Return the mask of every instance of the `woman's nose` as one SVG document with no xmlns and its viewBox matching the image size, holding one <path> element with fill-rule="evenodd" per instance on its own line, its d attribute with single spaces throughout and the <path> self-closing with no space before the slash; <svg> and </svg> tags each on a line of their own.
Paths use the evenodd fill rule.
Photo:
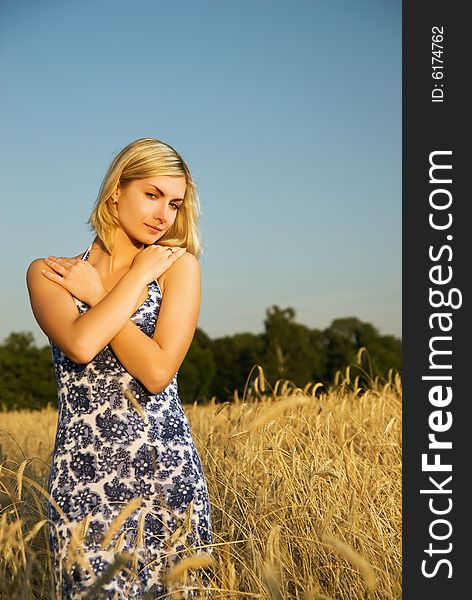
<svg viewBox="0 0 472 600">
<path fill-rule="evenodd" d="M 154 211 L 153 218 L 164 222 L 168 220 L 169 208 L 166 203 L 162 203 L 157 206 L 156 207 Z"/>
</svg>

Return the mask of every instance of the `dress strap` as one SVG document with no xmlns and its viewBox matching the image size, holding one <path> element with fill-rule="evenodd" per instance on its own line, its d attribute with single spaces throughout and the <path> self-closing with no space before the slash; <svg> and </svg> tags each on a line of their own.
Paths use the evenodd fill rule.
<svg viewBox="0 0 472 600">
<path fill-rule="evenodd" d="M 83 255 L 81 260 L 88 260 L 88 257 L 90 253 L 91 249 L 93 245 L 93 241 L 89 246 L 88 248 Z"/>
</svg>

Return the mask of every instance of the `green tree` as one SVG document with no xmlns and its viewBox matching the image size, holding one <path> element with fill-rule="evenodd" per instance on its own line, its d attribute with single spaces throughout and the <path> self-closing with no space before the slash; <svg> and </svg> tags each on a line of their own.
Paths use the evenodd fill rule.
<svg viewBox="0 0 472 600">
<path fill-rule="evenodd" d="M 55 376 L 51 358 L 50 346 L 39 349 L 33 344 L 34 338 L 32 332 L 14 332 L 9 335 L 0 347 L 0 403 L 8 409 L 38 409 L 50 402 L 57 405 Z"/>
<path fill-rule="evenodd" d="M 235 389 L 242 395 L 244 391 L 245 384 L 251 370 L 254 365 L 260 363 L 261 357 L 263 350 L 263 341 L 261 335 L 257 335 L 252 333 L 239 333 L 232 336 L 227 336 L 215 339 L 212 343 L 211 347 L 217 368 L 212 393 L 222 401 L 232 398 Z"/>
<path fill-rule="evenodd" d="M 323 350 L 323 340 L 320 332 L 316 330 L 311 330 L 304 325 L 295 322 L 295 311 L 291 306 L 282 310 L 275 305 L 266 311 L 266 318 L 264 322 L 265 330 L 263 337 L 265 350 L 262 362 L 268 380 L 272 386 L 277 379 L 288 379 L 300 387 L 311 381 L 320 379 L 324 375 L 325 369 Z"/>
<path fill-rule="evenodd" d="M 346 317 L 333 320 L 330 326 L 325 331 L 326 341 L 327 378 L 331 381 L 338 369 L 344 370 L 346 366 L 354 362 L 358 351 L 361 347 L 365 347 L 369 353 L 372 369 L 372 375 L 386 377 L 390 368 L 401 369 L 401 341 L 391 336 L 380 336 L 379 332 L 372 324 L 363 322 L 355 317 Z M 370 366 L 367 360 L 363 358 L 362 366 L 369 374 Z"/>
<path fill-rule="evenodd" d="M 192 403 L 196 400 L 202 400 L 209 399 L 211 396 L 213 382 L 216 372 L 216 365 L 212 351 L 207 347 L 201 347 L 195 336 L 188 352 L 179 370 L 179 379 L 178 377 L 179 392 L 182 402 Z"/>
<path fill-rule="evenodd" d="M 354 317 L 335 318 L 326 330 L 311 329 L 295 321 L 295 309 L 291 307 L 283 309 L 275 305 L 266 310 L 263 334 L 245 332 L 212 340 L 203 330 L 197 328 L 189 350 L 179 370 L 179 391 L 183 402 L 204 401 L 215 395 L 221 401 L 231 399 L 235 389 L 242 395 L 249 375 L 256 364 L 261 365 L 269 384 L 273 387 L 278 379 L 288 379 L 303 388 L 308 382 L 322 382 L 327 386 L 331 384 L 337 370 L 344 370 L 350 364 L 354 363 L 359 348 L 366 347 L 371 361 L 373 374 L 386 377 L 390 368 L 401 370 L 401 340 L 389 335 L 381 336 L 375 327 Z M 0 347 L 0 404 L 9 409 L 22 408 L 41 408 L 49 402 L 56 404 L 56 385 L 50 347 L 37 348 L 33 343 L 33 335 L 29 332 L 11 333 Z M 368 361 L 363 358 L 362 368 L 370 372 Z M 258 374 L 253 372 L 253 378 Z"/>
</svg>

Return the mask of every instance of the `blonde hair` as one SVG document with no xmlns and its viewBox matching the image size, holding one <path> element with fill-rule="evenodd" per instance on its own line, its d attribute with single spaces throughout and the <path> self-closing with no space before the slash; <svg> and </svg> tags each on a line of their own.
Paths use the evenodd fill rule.
<svg viewBox="0 0 472 600">
<path fill-rule="evenodd" d="M 174 246 L 183 246 L 196 257 L 200 256 L 202 249 L 201 237 L 197 222 L 201 212 L 199 200 L 195 183 L 185 162 L 178 152 L 166 143 L 154 138 L 141 138 L 129 144 L 121 150 L 112 162 L 103 180 L 91 214 L 87 222 L 91 229 L 96 234 L 105 248 L 111 255 L 114 249 L 114 238 L 115 230 L 119 223 L 118 214 L 111 197 L 118 183 L 124 189 L 133 180 L 165 175 L 170 176 L 186 176 L 186 189 L 184 197 L 184 201 L 177 212 L 176 218 L 171 228 L 158 240 L 159 244 Z"/>
</svg>

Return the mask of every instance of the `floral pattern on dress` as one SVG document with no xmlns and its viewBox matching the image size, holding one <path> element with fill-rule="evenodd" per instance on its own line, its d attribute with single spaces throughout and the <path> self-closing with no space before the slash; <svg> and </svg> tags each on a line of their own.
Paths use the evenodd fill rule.
<svg viewBox="0 0 472 600">
<path fill-rule="evenodd" d="M 99 597 L 120 600 L 143 597 L 162 598 L 171 591 L 163 582 L 163 573 L 176 562 L 189 554 L 211 554 L 213 541 L 208 490 L 201 463 L 178 392 L 177 371 L 168 387 L 154 395 L 127 372 L 108 344 L 87 364 L 75 364 L 51 341 L 51 351 L 57 383 L 58 411 L 57 429 L 47 489 L 52 500 L 48 503 L 49 533 L 55 590 L 58 598 L 72 600 L 81 598 L 114 560 L 119 546 L 119 552 L 137 553 L 137 577 L 132 578 L 126 569 L 118 569 L 102 588 Z M 130 318 L 149 337 L 153 337 L 162 298 L 158 280 L 149 283 L 147 298 Z M 67 571 L 65 564 L 74 529 L 79 523 L 89 521 L 83 542 L 86 558 L 89 562 L 93 576 L 77 562 Z M 132 498 L 142 498 L 139 507 L 122 522 L 106 548 L 101 545 L 112 522 Z M 209 581 L 201 570 L 204 589 L 192 590 L 192 577 L 188 587 L 177 587 L 182 598 L 210 597 Z M 128 388 L 145 412 L 144 419 L 125 394 Z M 74 297 L 79 314 L 83 314 L 90 306 Z M 173 535 L 179 527 L 184 532 L 176 539 Z M 82 258 L 87 260 L 91 245 Z"/>
</svg>

